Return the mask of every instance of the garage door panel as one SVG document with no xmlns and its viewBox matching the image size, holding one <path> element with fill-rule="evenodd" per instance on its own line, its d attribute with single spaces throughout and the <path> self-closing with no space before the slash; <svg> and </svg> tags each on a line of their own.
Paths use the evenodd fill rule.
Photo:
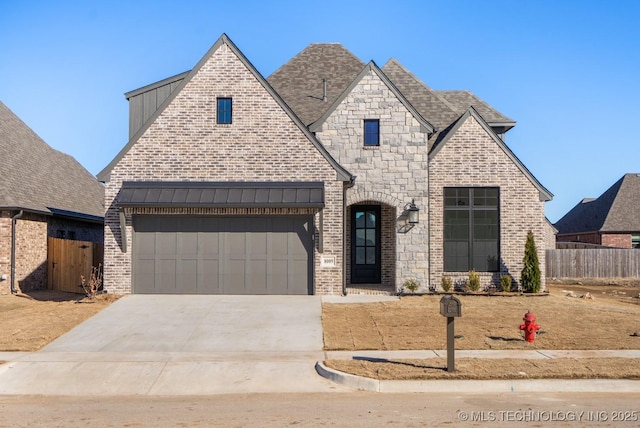
<svg viewBox="0 0 640 428">
<path fill-rule="evenodd" d="M 175 275 L 177 263 L 175 259 L 165 258 L 156 259 L 156 275 L 155 284 L 156 292 L 163 293 L 174 293 L 176 288 L 176 275 Z"/>
<path fill-rule="evenodd" d="M 240 258 L 244 259 L 246 252 L 246 233 L 232 232 L 223 232 L 223 236 L 225 240 L 223 247 L 230 258 L 231 257 L 236 258 Z"/>
<path fill-rule="evenodd" d="M 176 265 L 176 286 L 180 288 L 184 293 L 195 294 L 198 290 L 198 259 L 188 259 L 180 258 Z"/>
<path fill-rule="evenodd" d="M 251 260 L 247 262 L 246 279 L 245 283 L 247 294 L 268 294 L 269 289 L 268 286 L 268 279 L 265 273 L 267 270 L 267 264 L 266 260 Z"/>
<path fill-rule="evenodd" d="M 164 232 L 156 234 L 155 249 L 155 254 L 162 255 L 175 255 L 177 250 L 177 237 L 175 232 Z"/>
<path fill-rule="evenodd" d="M 196 256 L 199 252 L 199 247 L 198 243 L 199 237 L 198 232 L 178 232 L 177 237 L 177 254 L 187 255 L 191 255 Z"/>
<path fill-rule="evenodd" d="M 133 274 L 134 293 L 242 294 L 308 294 L 311 290 L 312 260 L 313 246 L 310 216 L 216 217 L 170 216 L 141 216 L 134 216 Z"/>
<path fill-rule="evenodd" d="M 151 290 L 155 287 L 154 283 L 156 274 L 155 271 L 155 259 L 141 259 L 143 258 L 137 260 L 136 267 L 137 270 L 136 287 L 138 287 L 142 290 Z"/>
<path fill-rule="evenodd" d="M 223 289 L 223 294 L 247 294 L 246 289 L 246 280 L 245 276 L 246 268 L 246 261 L 243 259 L 240 260 L 236 259 L 230 259 L 225 265 L 225 269 Z"/>
</svg>

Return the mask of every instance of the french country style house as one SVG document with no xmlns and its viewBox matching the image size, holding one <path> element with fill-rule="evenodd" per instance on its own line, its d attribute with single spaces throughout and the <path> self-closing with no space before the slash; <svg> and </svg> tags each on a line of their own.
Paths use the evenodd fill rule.
<svg viewBox="0 0 640 428">
<path fill-rule="evenodd" d="M 483 286 L 499 283 L 500 275 L 509 274 L 518 282 L 527 233 L 531 229 L 539 243 L 541 268 L 543 273 L 546 224 L 543 204 L 553 197 L 505 144 L 505 134 L 516 124 L 468 91 L 437 91 L 430 88 L 393 58 L 380 68 L 375 62 L 364 63 L 339 44 L 312 44 L 265 79 L 224 33 L 192 70 L 126 93 L 130 108 L 130 141 L 97 177 L 106 184 L 105 249 L 104 286 L 109 292 L 121 293 L 218 294 L 301 294 L 398 293 L 407 279 L 419 280 L 422 290 L 439 288 L 444 274 L 457 283 L 467 278 L 470 270 L 480 271 Z"/>
</svg>

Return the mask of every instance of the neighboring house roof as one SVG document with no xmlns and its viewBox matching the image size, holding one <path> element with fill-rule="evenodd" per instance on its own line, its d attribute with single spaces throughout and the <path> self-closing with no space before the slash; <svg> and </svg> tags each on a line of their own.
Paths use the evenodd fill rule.
<svg viewBox="0 0 640 428">
<path fill-rule="evenodd" d="M 590 198 L 585 198 L 553 225 L 558 229 L 559 234 L 570 234 L 592 232 L 631 232 L 640 231 L 640 216 L 638 212 L 640 205 L 640 174 L 627 173 L 596 199 Z"/>
<path fill-rule="evenodd" d="M 317 121 L 354 80 L 362 70 L 365 64 L 340 44 L 317 43 L 319 44 L 311 44 L 269 76 L 267 80 L 303 122 L 307 126 Z M 327 82 L 325 91 L 323 82 Z M 323 99 L 326 92 L 326 101 Z"/>
<path fill-rule="evenodd" d="M 553 198 L 553 194 L 540 183 L 519 159 L 508 147 L 500 137 L 493 131 L 491 127 L 477 111 L 472 105 L 459 119 L 442 134 L 443 136 L 433 148 L 429 155 L 430 159 L 436 156 L 440 149 L 447 143 L 469 116 L 474 117 L 478 123 L 482 126 L 487 133 L 511 160 L 516 166 L 529 180 L 539 192 L 541 201 L 549 201 Z"/>
<path fill-rule="evenodd" d="M 199 71 L 219 48 L 222 44 L 227 45 L 249 71 L 282 108 L 285 112 L 329 163 L 335 169 L 338 179 L 344 181 L 350 181 L 355 178 L 331 156 L 325 148 L 307 128 L 280 96 L 229 38 L 223 33 L 204 56 L 200 60 L 193 69 L 188 72 L 184 78 L 178 75 L 180 83 L 146 121 L 142 127 L 133 135 L 127 144 L 116 156 L 98 175 L 98 180 L 105 182 L 109 180 L 111 171 L 115 166 L 159 116 L 180 92 Z"/>
<path fill-rule="evenodd" d="M 55 214 L 97 220 L 101 220 L 104 215 L 104 187 L 81 165 L 73 157 L 53 149 L 48 145 L 7 107 L 0 101 L 0 158 L 3 162 L 2 180 L 0 182 L 0 209 L 19 209 L 46 214 Z"/>
</svg>

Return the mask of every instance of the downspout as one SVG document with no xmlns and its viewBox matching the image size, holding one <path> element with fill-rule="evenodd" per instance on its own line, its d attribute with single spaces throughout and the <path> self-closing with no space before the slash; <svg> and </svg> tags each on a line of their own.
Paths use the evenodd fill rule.
<svg viewBox="0 0 640 428">
<path fill-rule="evenodd" d="M 347 230 L 347 199 L 346 194 L 348 189 L 354 187 L 356 178 L 354 175 L 349 182 L 344 185 L 343 190 L 343 252 L 342 275 L 342 292 L 343 296 L 347 296 L 347 291 L 346 264 L 349 262 L 346 258 L 346 239 L 348 231 Z"/>
<path fill-rule="evenodd" d="M 17 294 L 17 290 L 15 287 L 15 281 L 16 271 L 15 267 L 16 251 L 16 228 L 17 220 L 23 216 L 24 212 L 23 210 L 20 210 L 19 213 L 12 217 L 12 228 L 11 251 L 11 294 Z"/>
</svg>

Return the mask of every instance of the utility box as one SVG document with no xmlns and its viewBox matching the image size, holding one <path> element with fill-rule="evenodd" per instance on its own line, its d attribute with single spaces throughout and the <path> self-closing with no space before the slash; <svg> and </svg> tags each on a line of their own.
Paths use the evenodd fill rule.
<svg viewBox="0 0 640 428">
<path fill-rule="evenodd" d="M 447 317 L 461 317 L 461 301 L 452 295 L 446 295 L 441 298 L 440 303 L 440 315 Z"/>
</svg>

